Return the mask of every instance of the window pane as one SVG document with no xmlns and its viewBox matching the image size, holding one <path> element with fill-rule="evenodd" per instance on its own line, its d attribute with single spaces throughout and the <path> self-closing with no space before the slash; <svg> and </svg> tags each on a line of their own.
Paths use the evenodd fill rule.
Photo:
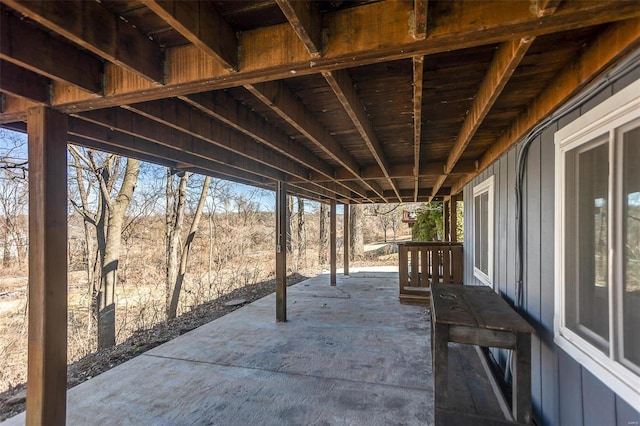
<svg viewBox="0 0 640 426">
<path fill-rule="evenodd" d="M 624 134 L 623 143 L 623 224 L 624 264 L 623 313 L 623 337 L 624 357 L 631 362 L 640 367 L 640 127 Z"/>
<path fill-rule="evenodd" d="M 609 335 L 608 268 L 608 144 L 602 144 L 586 150 L 575 150 L 567 153 L 574 158 L 567 164 L 572 184 L 568 189 L 567 203 L 570 213 L 567 222 L 567 228 L 573 228 L 567 235 L 566 246 L 568 250 L 567 255 L 570 259 L 567 274 L 567 326 L 594 344 L 604 349 L 608 346 Z"/>
<path fill-rule="evenodd" d="M 487 191 L 476 196 L 474 200 L 475 218 L 474 264 L 476 268 L 488 275 L 488 249 L 488 221 L 489 195 Z"/>
<path fill-rule="evenodd" d="M 480 214 L 481 210 L 480 205 L 480 197 L 474 197 L 474 219 L 475 223 L 474 230 L 474 266 L 479 269 L 480 268 L 481 248 L 482 244 L 481 237 L 481 224 L 482 222 Z"/>
<path fill-rule="evenodd" d="M 479 196 L 481 202 L 480 205 L 482 221 L 482 227 L 481 231 L 482 241 L 481 251 L 480 268 L 481 271 L 488 275 L 488 249 L 489 251 L 488 242 L 488 198 L 489 196 L 487 191 Z"/>
</svg>

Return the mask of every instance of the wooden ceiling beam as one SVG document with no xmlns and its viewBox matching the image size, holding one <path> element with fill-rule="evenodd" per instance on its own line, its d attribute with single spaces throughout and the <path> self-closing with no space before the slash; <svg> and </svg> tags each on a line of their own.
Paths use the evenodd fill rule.
<svg viewBox="0 0 640 426">
<path fill-rule="evenodd" d="M 428 2 L 428 0 L 414 0 L 413 21 L 413 38 L 417 40 L 425 40 L 427 33 Z"/>
<path fill-rule="evenodd" d="M 237 101 L 224 91 L 217 91 L 180 97 L 183 101 L 232 128 L 270 147 L 276 151 L 295 160 L 320 173 L 330 176 L 334 173 L 332 167 L 299 144 L 294 142 L 281 130 L 268 122 L 262 117 L 246 106 Z"/>
<path fill-rule="evenodd" d="M 239 36 L 239 51 L 243 52 L 239 72 L 231 74 L 211 57 L 192 45 L 168 48 L 165 55 L 166 85 L 161 87 L 143 79 L 130 78 L 118 66 L 105 66 L 105 96 L 98 99 L 88 99 L 80 95 L 72 96 L 67 93 L 56 95 L 51 100 L 56 109 L 68 113 L 163 98 L 169 94 L 176 96 L 285 78 L 295 75 L 304 75 L 374 63 L 431 54 L 586 27 L 604 23 L 639 17 L 640 8 L 632 1 L 599 2 L 580 0 L 565 3 L 553 15 L 538 17 L 530 12 L 528 2 L 514 2 L 506 9 L 501 0 L 491 1 L 454 3 L 447 13 L 431 14 L 429 21 L 429 37 L 416 41 L 411 35 L 407 17 L 413 11 L 413 2 L 385 1 L 341 10 L 323 15 L 323 25 L 329 34 L 322 57 L 310 60 L 308 52 L 289 24 L 276 25 L 243 32 Z M 54 61 L 58 56 L 51 52 L 49 61 Z M 9 111 L 12 115 L 19 112 Z"/>
<path fill-rule="evenodd" d="M 420 169 L 419 178 L 430 178 L 439 177 L 443 172 L 445 162 L 428 162 L 420 165 Z M 414 163 L 404 163 L 402 164 L 393 164 L 390 168 L 390 174 L 394 179 L 414 177 Z M 449 175 L 460 175 L 475 172 L 477 168 L 474 160 L 460 160 Z M 375 166 L 366 166 L 361 169 L 361 177 L 364 179 L 382 179 L 385 177 L 379 167 Z M 345 170 L 337 171 L 334 177 L 331 181 L 345 182 L 352 181 L 356 179 L 353 175 Z M 320 182 L 329 181 L 327 178 L 312 171 L 310 177 L 313 182 Z"/>
<path fill-rule="evenodd" d="M 400 191 L 402 202 L 414 202 L 414 192 L 413 187 L 409 189 L 401 189 Z M 431 197 L 432 188 L 421 188 L 418 197 L 418 201 L 428 201 Z M 444 199 L 448 194 L 449 188 L 443 188 L 442 192 L 446 192 L 446 194 L 440 194 L 434 199 L 439 201 Z M 390 190 L 384 190 L 386 197 L 391 197 L 395 194 Z M 377 198 L 374 196 L 372 196 L 373 200 L 372 201 L 376 203 L 385 202 L 381 198 Z"/>
<path fill-rule="evenodd" d="M 115 146 L 123 146 L 127 149 L 142 152 L 147 149 L 151 149 L 157 155 L 163 157 L 175 154 L 175 150 L 230 167 L 229 171 L 236 170 L 255 174 L 271 180 L 286 180 L 286 174 L 272 168 L 260 167 L 256 161 L 242 157 L 200 139 L 171 128 L 162 128 L 150 124 L 144 120 L 136 120 L 137 124 L 125 123 L 126 118 L 131 118 L 131 112 L 120 110 L 128 113 L 118 118 L 118 109 L 107 109 L 81 115 L 71 116 L 69 122 L 69 133 L 105 142 Z M 178 162 L 188 163 L 183 156 L 176 157 Z"/>
<path fill-rule="evenodd" d="M 141 33 L 129 23 L 113 13 L 99 2 L 78 0 L 62 2 L 17 0 L 1 0 L 8 6 L 45 27 L 63 36 L 72 42 L 109 61 L 125 68 L 153 82 L 160 83 L 164 81 L 163 58 L 161 48 Z M 62 58 L 58 53 L 54 53 L 60 62 L 68 61 L 68 58 Z"/>
<path fill-rule="evenodd" d="M 485 169 L 497 159 L 505 153 L 523 137 L 537 124 L 608 69 L 620 58 L 640 45 L 640 19 L 633 19 L 611 24 L 594 40 L 582 49 L 582 54 L 566 66 L 553 78 L 542 92 L 531 102 L 526 110 L 522 111 L 506 130 L 485 153 L 480 160 L 478 173 Z M 451 194 L 458 194 L 464 187 L 476 174 L 461 177 L 451 190 Z"/>
<path fill-rule="evenodd" d="M 325 79 L 333 91 L 374 158 L 378 164 L 385 177 L 395 192 L 399 200 L 400 197 L 397 185 L 390 176 L 389 171 L 389 162 L 375 133 L 372 125 L 363 107 L 359 96 L 349 75 L 347 70 L 338 70 L 336 71 L 326 71 L 322 73 Z"/>
<path fill-rule="evenodd" d="M 498 98 L 529 48 L 533 42 L 533 38 L 522 38 L 501 44 L 496 52 L 474 99 L 448 157 L 444 170 L 444 174 L 439 177 L 437 182 L 433 189 L 433 197 L 437 193 L 449 174 L 457 163 L 478 129 Z"/>
<path fill-rule="evenodd" d="M 46 32 L 26 23 L 12 15 L 3 9 L 0 13 L 0 59 L 6 60 L 30 71 L 71 85 L 94 94 L 102 94 L 102 84 L 103 66 L 101 61 L 93 56 L 57 39 L 51 36 Z"/>
<path fill-rule="evenodd" d="M 48 103 L 50 92 L 50 79 L 20 67 L 4 60 L 0 60 L 0 91 L 38 103 Z"/>
<path fill-rule="evenodd" d="M 107 133 L 101 129 L 91 131 L 93 125 L 74 122 L 83 120 L 71 117 L 70 121 L 74 126 L 74 130 L 69 133 L 69 142 L 81 146 L 102 151 L 137 159 L 151 163 L 173 168 L 188 169 L 197 169 L 202 173 L 216 178 L 249 185 L 263 187 L 275 181 L 247 172 L 243 171 L 172 148 L 130 135 L 107 129 Z M 108 140 L 103 140 L 105 134 L 109 136 Z M 147 154 L 153 151 L 153 155 Z M 118 143 L 114 143 L 117 139 Z"/>
<path fill-rule="evenodd" d="M 225 21 L 215 8 L 213 2 L 165 0 L 141 0 L 145 5 L 199 49 L 214 59 L 225 69 L 230 72 L 237 71 L 238 63 L 238 45 L 235 32 L 231 25 Z"/>
<path fill-rule="evenodd" d="M 85 124 L 79 126 L 75 126 L 74 133 L 69 134 L 69 142 L 77 145 L 138 159 L 151 163 L 210 176 L 215 178 L 269 190 L 273 190 L 276 181 L 271 179 L 209 160 L 175 149 L 140 138 L 110 130 L 109 140 L 100 139 L 101 130 L 88 135 L 83 134 L 88 130 Z M 337 197 L 329 191 L 318 191 L 318 188 L 307 189 L 304 185 L 294 184 L 292 193 L 317 201 Z M 82 128 L 81 135 L 77 133 L 77 127 Z M 148 155 L 147 152 L 153 152 L 157 155 Z M 120 143 L 113 143 L 117 139 Z"/>
<path fill-rule="evenodd" d="M 281 81 L 244 86 L 244 87 L 283 119 L 307 138 L 356 177 L 360 178 L 360 167 L 352 155 L 333 138 L 328 131 L 289 90 Z M 361 179 L 361 182 L 379 196 L 383 195 L 378 185 Z"/>
<path fill-rule="evenodd" d="M 115 114 L 117 110 L 102 110 L 99 122 L 85 116 L 71 117 L 69 121 L 69 133 L 75 135 L 102 142 L 117 150 L 124 146 L 126 150 L 133 152 L 146 153 L 152 152 L 159 157 L 167 159 L 175 159 L 179 163 L 187 164 L 224 175 L 224 179 L 234 181 L 241 179 L 245 180 L 247 184 L 277 181 L 288 181 L 288 176 L 280 171 L 262 166 L 253 160 L 242 157 L 175 129 L 165 129 L 161 131 L 150 130 L 153 126 L 141 124 L 137 134 L 128 130 L 124 131 L 118 127 L 128 128 L 128 125 L 116 126 L 111 126 L 109 120 L 104 120 L 107 116 Z M 338 196 L 325 186 L 314 184 L 308 186 L 305 190 L 323 198 L 334 198 Z"/>
<path fill-rule="evenodd" d="M 160 132 L 166 126 L 207 141 L 223 149 L 228 150 L 236 155 L 254 160 L 261 165 L 260 167 L 274 168 L 288 175 L 294 176 L 317 185 L 309 180 L 310 171 L 298 163 L 251 139 L 243 134 L 238 133 L 223 125 L 187 103 L 173 99 L 163 100 L 131 105 L 124 108 L 138 115 L 140 119 L 146 119 L 155 121 Z M 136 117 L 127 118 L 124 112 L 119 111 L 120 122 L 129 123 L 136 123 Z M 351 193 L 346 191 L 342 188 L 332 188 L 343 197 L 351 198 Z"/>
<path fill-rule="evenodd" d="M 310 169 L 327 177 L 332 182 L 335 171 L 330 165 L 302 146 L 294 141 L 280 129 L 266 121 L 263 117 L 254 112 L 248 107 L 242 104 L 223 91 L 218 91 L 179 97 L 185 102 L 238 131 L 262 143 L 280 153 L 302 164 Z M 359 185 L 341 183 L 340 185 L 362 197 L 366 197 L 366 190 Z"/>
<path fill-rule="evenodd" d="M 412 59 L 413 71 L 413 102 L 414 146 L 414 201 L 417 202 L 419 189 L 420 154 L 422 134 L 422 109 L 423 87 L 424 63 L 424 56 L 417 56 Z"/>
<path fill-rule="evenodd" d="M 316 1 L 306 0 L 276 0 L 278 5 L 300 39 L 304 44 L 309 53 L 312 58 L 319 58 L 322 54 L 322 17 Z"/>
<path fill-rule="evenodd" d="M 136 120 L 145 123 L 149 120 L 158 124 L 154 127 L 160 132 L 169 127 L 207 141 L 215 145 L 241 156 L 252 158 L 268 167 L 272 167 L 295 176 L 305 177 L 309 175 L 309 170 L 287 158 L 239 133 L 234 131 L 205 115 L 200 111 L 181 101 L 173 99 L 162 100 L 124 106 L 125 111 L 118 111 L 118 119 L 136 126 Z M 136 114 L 128 117 L 132 113 Z"/>
</svg>

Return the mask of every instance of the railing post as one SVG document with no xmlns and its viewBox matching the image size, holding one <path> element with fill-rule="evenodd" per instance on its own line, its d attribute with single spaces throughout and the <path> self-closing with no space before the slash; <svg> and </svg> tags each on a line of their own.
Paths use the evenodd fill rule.
<svg viewBox="0 0 640 426">
<path fill-rule="evenodd" d="M 408 286 L 408 247 L 404 244 L 400 243 L 398 244 L 399 266 L 399 277 L 400 293 L 401 295 L 405 292 L 404 287 Z"/>
</svg>

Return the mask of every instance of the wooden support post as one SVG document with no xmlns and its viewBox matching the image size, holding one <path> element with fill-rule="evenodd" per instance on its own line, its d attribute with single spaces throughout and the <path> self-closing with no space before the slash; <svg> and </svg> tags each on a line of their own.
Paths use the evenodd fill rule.
<svg viewBox="0 0 640 426">
<path fill-rule="evenodd" d="M 330 285 L 335 287 L 336 283 L 336 257 L 337 259 L 336 250 L 336 202 L 333 198 L 330 203 Z"/>
<path fill-rule="evenodd" d="M 45 107 L 35 107 L 27 111 L 29 175 L 29 310 L 28 333 L 28 365 L 26 423 L 32 425 L 64 425 L 66 418 L 67 352 L 67 162 L 66 153 L 67 131 L 67 116 Z"/>
<path fill-rule="evenodd" d="M 276 322 L 286 322 L 286 260 L 287 226 L 288 222 L 287 213 L 287 199 L 286 184 L 280 181 L 278 181 L 276 191 Z"/>
<path fill-rule="evenodd" d="M 348 276 L 349 274 L 349 260 L 350 252 L 349 254 L 350 240 L 349 217 L 350 211 L 349 213 L 350 208 L 349 204 L 344 204 L 344 209 L 343 214 L 344 218 L 343 229 L 343 242 L 344 262 L 343 275 Z"/>
<path fill-rule="evenodd" d="M 443 241 L 451 241 L 450 236 L 450 220 L 449 211 L 450 201 L 443 201 L 443 214 L 444 230 Z"/>
<path fill-rule="evenodd" d="M 450 217 L 451 215 L 450 224 L 450 236 L 451 234 L 450 242 L 457 242 L 457 196 L 452 196 L 451 198 Z"/>
</svg>

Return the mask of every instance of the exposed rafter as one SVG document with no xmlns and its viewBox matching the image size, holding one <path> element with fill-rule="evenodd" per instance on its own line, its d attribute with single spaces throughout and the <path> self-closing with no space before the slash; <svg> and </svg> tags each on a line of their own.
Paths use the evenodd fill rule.
<svg viewBox="0 0 640 426">
<path fill-rule="evenodd" d="M 102 94 L 102 86 L 103 66 L 100 60 L 91 55 L 57 39 L 52 37 L 46 32 L 31 25 L 25 25 L 25 22 L 11 15 L 5 10 L 0 10 L 0 59 L 9 61 L 24 68 L 52 79 L 66 83 L 91 93 L 96 94 Z M 63 56 L 65 61 L 55 60 Z"/>
<path fill-rule="evenodd" d="M 413 37 L 417 40 L 425 40 L 427 33 L 427 27 L 428 5 L 428 0 L 414 0 L 413 21 Z"/>
<path fill-rule="evenodd" d="M 338 99 L 372 154 L 397 197 L 400 200 L 399 191 L 397 185 L 390 176 L 389 171 L 390 166 L 385 154 L 371 123 L 364 109 L 350 77 L 346 70 L 339 70 L 333 72 L 325 71 L 323 75 Z"/>
<path fill-rule="evenodd" d="M 5 4 L 47 28 L 65 37 L 74 43 L 115 64 L 123 67 L 153 82 L 162 82 L 164 78 L 161 48 L 146 37 L 130 24 L 122 19 L 98 2 L 88 1 L 64 2 L 12 0 L 2 0 Z"/>
<path fill-rule="evenodd" d="M 45 103 L 49 102 L 50 84 L 50 79 L 22 68 L 16 65 L 0 59 L 0 90 L 1 92 L 24 98 L 34 102 Z"/>
<path fill-rule="evenodd" d="M 280 153 L 302 164 L 310 169 L 327 177 L 331 180 L 336 172 L 331 166 L 311 152 L 289 138 L 284 132 L 267 121 L 249 108 L 234 99 L 224 91 L 217 91 L 181 97 L 181 99 L 210 116 L 246 135 L 270 147 Z M 357 184 L 342 185 L 347 189 L 353 191 L 361 197 L 366 197 L 366 190 Z"/>
<path fill-rule="evenodd" d="M 414 150 L 413 154 L 414 158 L 414 202 L 417 202 L 419 186 L 420 156 L 421 155 L 420 151 L 422 135 L 422 109 L 423 87 L 424 63 L 424 57 L 418 56 L 413 58 L 412 62 L 413 68 L 413 116 L 414 142 L 413 140 Z"/>
<path fill-rule="evenodd" d="M 433 162 L 421 164 L 419 178 L 432 178 L 440 176 L 444 167 L 444 162 Z M 315 182 L 335 181 L 340 182 L 347 182 L 357 180 L 352 174 L 343 169 L 335 173 L 333 178 L 329 180 L 325 177 L 319 174 L 312 172 L 310 175 L 310 179 Z M 394 179 L 414 177 L 414 163 L 393 164 L 390 169 L 390 174 Z M 475 160 L 464 160 L 457 163 L 451 175 L 459 175 L 476 172 Z M 361 179 L 383 179 L 384 175 L 377 165 L 366 166 L 361 168 Z"/>
<path fill-rule="evenodd" d="M 535 36 L 639 17 L 640 10 L 634 2 L 627 1 L 605 2 L 567 2 L 552 15 L 537 17 L 530 12 L 528 2 L 512 2 L 509 8 L 503 8 L 501 0 L 464 3 L 465 8 L 453 8 L 446 14 L 430 15 L 429 37 L 416 41 L 410 34 L 407 17 L 413 10 L 413 2 L 378 2 L 329 14 L 323 16 L 323 25 L 331 35 L 323 47 L 323 56 L 310 61 L 308 50 L 297 39 L 289 24 L 265 27 L 240 33 L 238 46 L 243 55 L 239 72 L 230 75 L 227 70 L 195 46 L 181 46 L 168 49 L 165 53 L 166 86 L 160 87 L 144 79 L 128 76 L 119 66 L 105 66 L 105 96 L 97 99 L 88 98 L 82 94 L 56 93 L 50 102 L 60 110 L 67 113 L 162 98 L 169 92 L 176 96 L 290 77 L 292 73 L 303 75 L 373 63 L 382 60 L 388 61 L 502 42 L 523 37 Z M 55 62 L 56 55 L 52 52 L 48 61 Z M 14 118 L 16 111 L 6 111 Z M 97 31 L 102 31 L 102 26 L 96 25 Z M 0 122 L 7 122 L 4 117 L 0 117 Z"/>
<path fill-rule="evenodd" d="M 203 172 L 214 177 L 240 183 L 264 187 L 268 184 L 272 184 L 274 181 L 261 176 L 237 169 L 184 151 L 144 139 L 112 130 L 75 118 L 70 118 L 69 142 L 90 148 L 136 158 L 146 161 L 174 168 L 189 169 L 196 168 Z M 146 154 L 153 151 L 154 155 Z"/>
<path fill-rule="evenodd" d="M 530 104 L 529 108 L 521 113 L 510 126 L 484 154 L 479 164 L 479 171 L 484 170 L 516 143 L 539 122 L 547 116 L 595 78 L 609 68 L 624 53 L 640 45 L 640 18 L 612 24 L 604 31 L 590 45 L 585 47 L 581 56 L 570 62 Z M 466 175 L 460 179 L 452 186 L 451 193 L 456 195 L 475 175 Z"/>
<path fill-rule="evenodd" d="M 237 71 L 238 52 L 235 30 L 220 15 L 211 2 L 198 1 L 156 0 L 141 0 L 144 4 L 199 49 L 216 60 L 222 67 L 229 71 Z"/>
<path fill-rule="evenodd" d="M 360 167 L 352 155 L 336 142 L 327 129 L 320 123 L 313 116 L 302 103 L 298 101 L 295 97 L 282 82 L 270 82 L 253 85 L 248 85 L 244 87 L 297 130 L 356 177 L 360 177 Z M 361 180 L 365 186 L 369 187 L 376 195 L 382 197 L 382 191 L 376 183 Z"/>
<path fill-rule="evenodd" d="M 432 196 L 435 196 L 456 164 L 488 113 L 496 101 L 532 43 L 533 38 L 522 38 L 501 44 L 495 55 L 483 80 L 449 155 L 444 168 L 444 172 L 438 179 L 434 186 Z"/>
<path fill-rule="evenodd" d="M 305 0 L 276 0 L 278 5 L 300 39 L 304 44 L 312 58 L 319 58 L 322 53 L 322 38 L 321 34 L 322 26 L 322 17 L 315 1 Z"/>
<path fill-rule="evenodd" d="M 257 143 L 243 134 L 236 132 L 212 119 L 201 111 L 181 101 L 170 99 L 130 105 L 125 108 L 158 123 L 159 128 L 166 126 L 205 140 L 242 157 L 254 159 L 265 168 L 274 168 L 289 175 L 297 177 L 309 182 L 309 170 L 293 160 L 278 153 L 262 144 Z M 350 198 L 351 194 L 342 188 L 330 187 L 333 191 L 338 193 L 341 197 Z M 122 112 L 118 112 L 118 116 L 126 115 Z M 127 122 L 135 120 L 124 120 Z"/>
</svg>

